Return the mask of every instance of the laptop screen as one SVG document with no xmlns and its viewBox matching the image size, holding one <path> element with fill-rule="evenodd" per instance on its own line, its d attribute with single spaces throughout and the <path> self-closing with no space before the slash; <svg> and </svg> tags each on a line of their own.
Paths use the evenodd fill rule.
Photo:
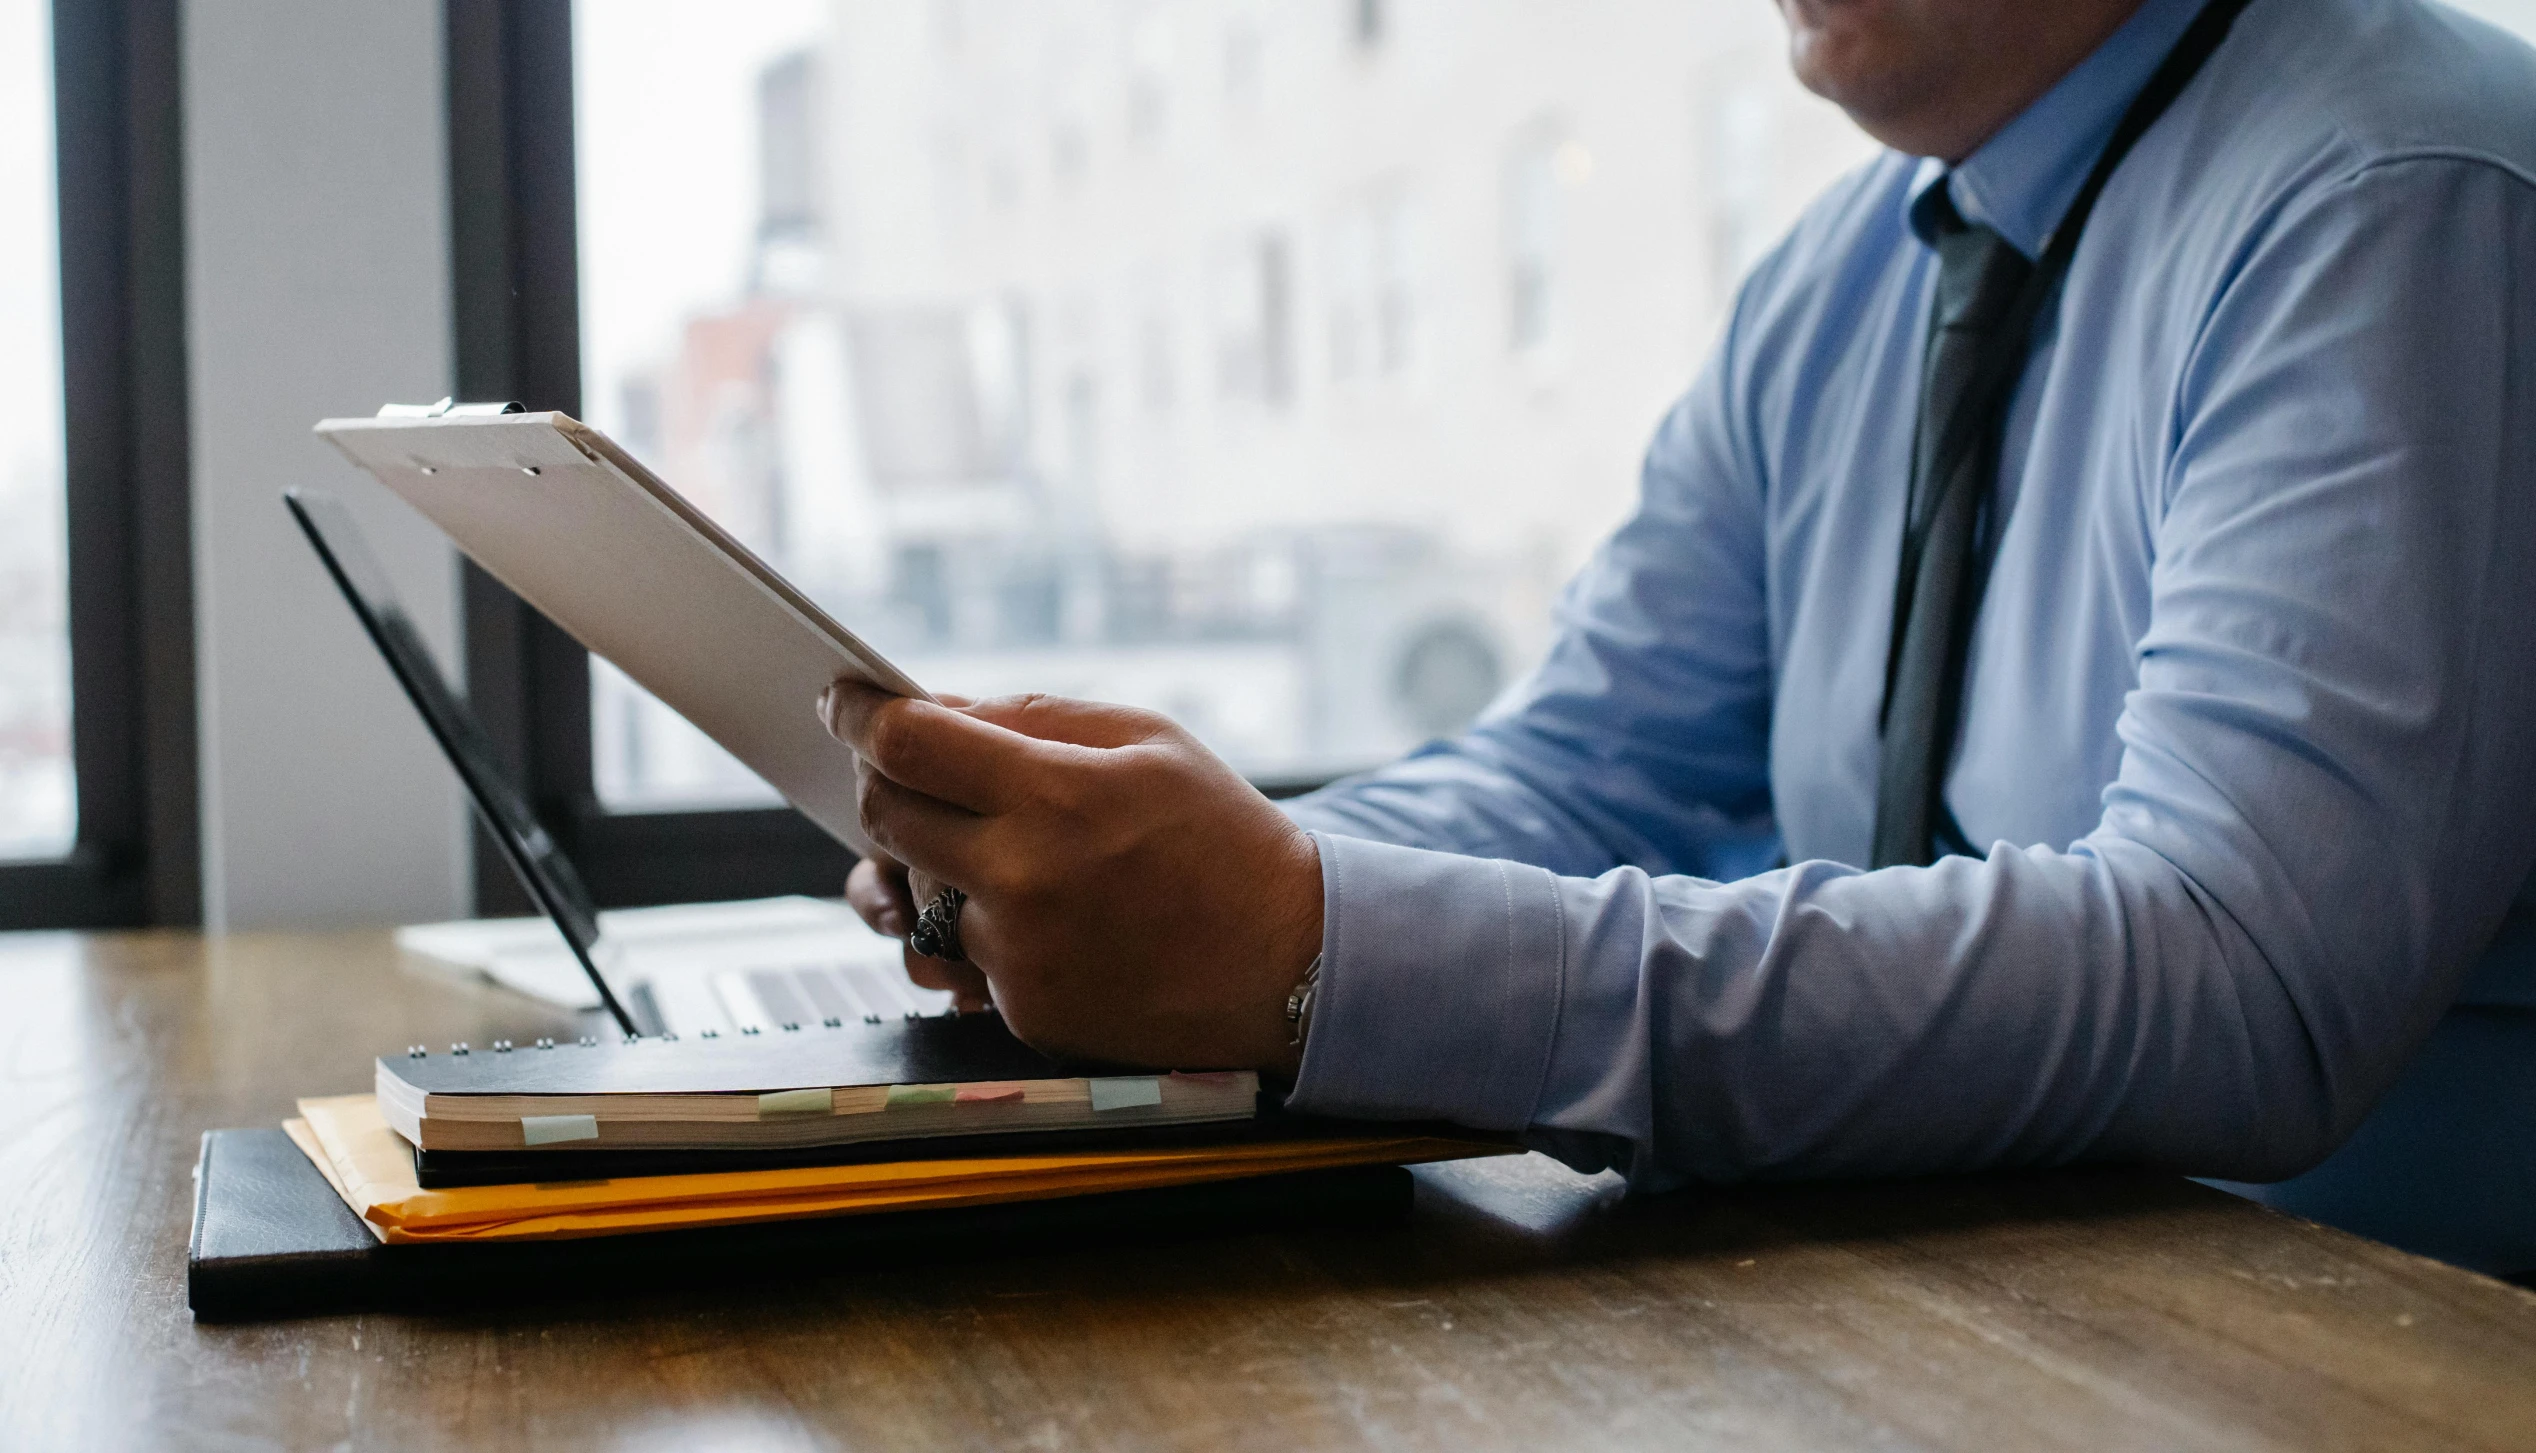
<svg viewBox="0 0 2536 1453">
<path fill-rule="evenodd" d="M 532 898 L 556 925 L 596 987 L 604 1006 L 627 1035 L 641 1032 L 595 964 L 591 954 L 599 936 L 595 910 L 580 877 L 532 814 L 524 795 L 500 767 L 481 724 L 443 675 L 348 511 L 339 500 L 322 492 L 285 490 L 284 501 L 468 791 L 480 815 Z"/>
</svg>

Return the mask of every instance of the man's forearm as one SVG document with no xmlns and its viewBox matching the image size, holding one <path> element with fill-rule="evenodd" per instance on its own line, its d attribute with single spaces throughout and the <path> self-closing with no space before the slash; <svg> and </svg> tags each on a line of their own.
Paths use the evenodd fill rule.
<svg viewBox="0 0 2536 1453">
<path fill-rule="evenodd" d="M 2283 1173 L 2328 1149 L 2342 1126 L 2334 1068 L 2307 1039 L 2292 999 L 2241 932 L 2209 913 L 2173 868 L 2135 845 L 2107 854 L 2014 853 L 1870 875 L 1818 862 L 1728 885 L 1621 869 L 1594 879 L 1564 878 L 1523 866 L 1324 837 L 1325 929 L 1322 999 L 1293 1104 L 1318 1113 L 1440 1117 L 1516 1130 L 1583 1169 L 1620 1168 L 1646 1187 L 1757 1176 L 1902 1174 L 2116 1156 L 2244 1177 Z"/>
</svg>

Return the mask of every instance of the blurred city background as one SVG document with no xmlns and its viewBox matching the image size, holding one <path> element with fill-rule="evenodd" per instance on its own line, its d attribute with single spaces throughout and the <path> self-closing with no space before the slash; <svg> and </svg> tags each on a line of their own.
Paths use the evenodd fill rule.
<svg viewBox="0 0 2536 1453">
<path fill-rule="evenodd" d="M 1779 23 L 1766 4 L 1177 0 L 859 0 L 716 7 L 608 0 L 576 10 L 585 413 L 932 689 L 977 694 L 1038 690 L 1155 706 L 1257 778 L 1305 781 L 1368 765 L 1460 727 L 1539 652 L 1553 593 L 1633 499 L 1638 451 L 1709 345 L 1736 276 L 1868 142 L 1788 78 Z M 731 803 L 765 793 L 748 773 L 604 663 L 594 666 L 594 763 L 601 799 L 621 809 Z"/>
</svg>

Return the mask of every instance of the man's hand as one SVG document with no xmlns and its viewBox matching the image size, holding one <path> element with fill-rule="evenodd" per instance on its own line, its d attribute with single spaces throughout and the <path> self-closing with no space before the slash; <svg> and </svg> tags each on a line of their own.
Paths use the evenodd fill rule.
<svg viewBox="0 0 2536 1453">
<path fill-rule="evenodd" d="M 1322 893 L 1317 851 L 1309 838 L 1244 780 L 1169 720 L 1149 712 L 1034 695 L 953 708 L 838 682 L 819 703 L 828 729 L 857 750 L 863 828 L 895 862 L 869 861 L 849 882 L 849 895 L 875 928 L 903 933 L 938 884 L 956 885 L 970 896 L 959 923 L 962 943 L 1015 1034 L 1051 1052 L 1174 1068 L 1257 1068 L 1290 1075 L 1299 1061 L 1283 1017 L 1284 1001 L 1320 947 Z"/>
</svg>

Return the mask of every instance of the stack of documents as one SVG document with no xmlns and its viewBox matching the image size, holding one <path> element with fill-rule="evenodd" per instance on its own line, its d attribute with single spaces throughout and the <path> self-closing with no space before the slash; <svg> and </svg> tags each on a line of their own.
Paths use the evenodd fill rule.
<svg viewBox="0 0 2536 1453">
<path fill-rule="evenodd" d="M 1250 1178 L 1347 1166 L 1406 1164 L 1509 1153 L 1504 1142 L 1423 1135 L 1341 1135 L 1196 1146 L 880 1162 L 783 1169 L 427 1189 L 418 1185 L 411 1148 L 388 1128 L 369 1095 L 300 1101 L 301 1116 L 284 1127 L 337 1192 L 381 1241 L 396 1243 L 534 1240 L 1042 1199 Z"/>
<path fill-rule="evenodd" d="M 1457 1132 L 1311 1121 L 1261 1111 L 1257 1077 L 1249 1072 L 1084 1075 L 1022 1046 L 992 1013 L 824 1025 L 758 1036 L 414 1048 L 378 1061 L 373 1094 L 302 1100 L 287 1133 L 370 1232 L 384 1242 L 471 1242 L 550 1239 L 1022 1201 L 1508 1153 L 1505 1141 Z"/>
</svg>

